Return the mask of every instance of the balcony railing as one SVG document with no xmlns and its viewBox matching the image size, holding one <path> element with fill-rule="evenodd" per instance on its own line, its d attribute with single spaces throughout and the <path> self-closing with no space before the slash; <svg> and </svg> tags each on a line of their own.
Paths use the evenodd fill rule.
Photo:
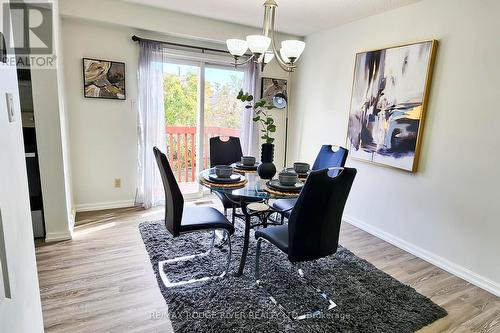
<svg viewBox="0 0 500 333">
<path fill-rule="evenodd" d="M 177 182 L 194 182 L 196 179 L 196 146 L 197 138 L 196 127 L 190 127 L 166 126 L 168 158 L 174 172 L 177 176 Z M 240 130 L 236 129 L 217 127 L 205 127 L 203 141 L 202 140 L 203 148 L 202 170 L 209 167 L 209 138 L 217 136 L 225 137 L 230 136 L 240 137 Z"/>
</svg>

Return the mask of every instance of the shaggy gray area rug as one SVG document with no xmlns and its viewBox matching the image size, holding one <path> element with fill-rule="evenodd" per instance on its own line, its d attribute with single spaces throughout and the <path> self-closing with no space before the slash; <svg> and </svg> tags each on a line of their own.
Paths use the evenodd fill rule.
<svg viewBox="0 0 500 333">
<path fill-rule="evenodd" d="M 174 239 L 166 229 L 162 221 L 140 223 L 139 229 L 143 239 L 162 293 L 168 305 L 170 318 L 175 332 L 370 332 L 413 332 L 447 315 L 446 311 L 410 287 L 401 283 L 341 246 L 336 254 L 304 265 L 303 269 L 311 282 L 326 292 L 338 306 L 321 316 L 298 321 L 293 321 L 279 310 L 269 299 L 266 291 L 256 286 L 254 282 L 255 240 L 252 232 L 247 262 L 243 277 L 235 277 L 243 243 L 243 224 L 237 221 L 235 234 L 231 238 L 233 252 L 230 273 L 226 278 L 168 289 L 163 286 L 158 271 L 158 262 L 179 256 L 203 252 L 209 247 L 211 236 L 209 232 L 200 232 L 183 235 Z M 289 314 L 303 314 L 314 308 L 324 307 L 326 303 L 317 292 L 301 283 L 296 272 L 283 253 L 273 246 L 264 242 L 261 257 L 261 277 L 266 283 L 267 289 L 285 308 Z M 224 268 L 227 249 L 216 249 L 210 256 L 186 262 L 167 265 L 165 272 L 172 282 L 204 276 L 220 274 Z"/>
</svg>

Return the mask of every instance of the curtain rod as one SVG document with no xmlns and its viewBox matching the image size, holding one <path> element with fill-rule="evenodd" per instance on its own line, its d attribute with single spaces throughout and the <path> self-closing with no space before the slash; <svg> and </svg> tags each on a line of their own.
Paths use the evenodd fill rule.
<svg viewBox="0 0 500 333">
<path fill-rule="evenodd" d="M 139 37 L 135 35 L 134 34 L 131 38 L 134 42 L 145 41 L 159 43 L 173 46 L 189 48 L 200 50 L 203 52 L 206 51 L 223 53 L 230 54 L 228 51 L 224 50 L 210 48 L 204 47 L 196 46 L 185 44 L 156 40 L 148 39 Z"/>
</svg>

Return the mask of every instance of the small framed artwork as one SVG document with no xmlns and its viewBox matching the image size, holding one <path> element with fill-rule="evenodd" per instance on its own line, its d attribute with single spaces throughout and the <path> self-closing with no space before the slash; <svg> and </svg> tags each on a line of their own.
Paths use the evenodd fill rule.
<svg viewBox="0 0 500 333">
<path fill-rule="evenodd" d="M 433 66 L 438 41 L 432 40 L 412 44 L 359 53 L 356 55 L 347 136 L 347 145 L 352 158 L 412 172 L 416 172 L 421 143 L 426 109 L 428 101 Z"/>
<path fill-rule="evenodd" d="M 124 100 L 126 99 L 125 75 L 125 63 L 112 61 L 102 60 L 87 58 L 83 58 L 84 97 L 89 98 L 111 99 Z"/>
<path fill-rule="evenodd" d="M 266 105 L 272 105 L 276 108 L 281 109 L 286 108 L 288 99 L 287 90 L 287 80 L 283 79 L 278 79 L 262 77 L 261 94 L 262 98 L 266 99 Z"/>
</svg>

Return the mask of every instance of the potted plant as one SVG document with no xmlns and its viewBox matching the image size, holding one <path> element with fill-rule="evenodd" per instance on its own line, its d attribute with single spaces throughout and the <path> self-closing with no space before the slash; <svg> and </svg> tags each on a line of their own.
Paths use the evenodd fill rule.
<svg viewBox="0 0 500 333">
<path fill-rule="evenodd" d="M 254 98 L 251 94 L 243 92 L 241 89 L 236 98 L 246 104 L 244 108 L 252 110 L 254 114 L 253 121 L 259 123 L 261 128 L 261 139 L 265 140 L 261 148 L 261 163 L 258 168 L 257 171 L 259 175 L 262 179 L 271 179 L 276 173 L 276 168 L 273 163 L 274 155 L 274 139 L 271 135 L 276 132 L 276 126 L 273 117 L 267 112 L 275 107 L 271 105 L 266 105 L 266 99 L 261 99 L 255 102 L 254 103 Z"/>
</svg>

